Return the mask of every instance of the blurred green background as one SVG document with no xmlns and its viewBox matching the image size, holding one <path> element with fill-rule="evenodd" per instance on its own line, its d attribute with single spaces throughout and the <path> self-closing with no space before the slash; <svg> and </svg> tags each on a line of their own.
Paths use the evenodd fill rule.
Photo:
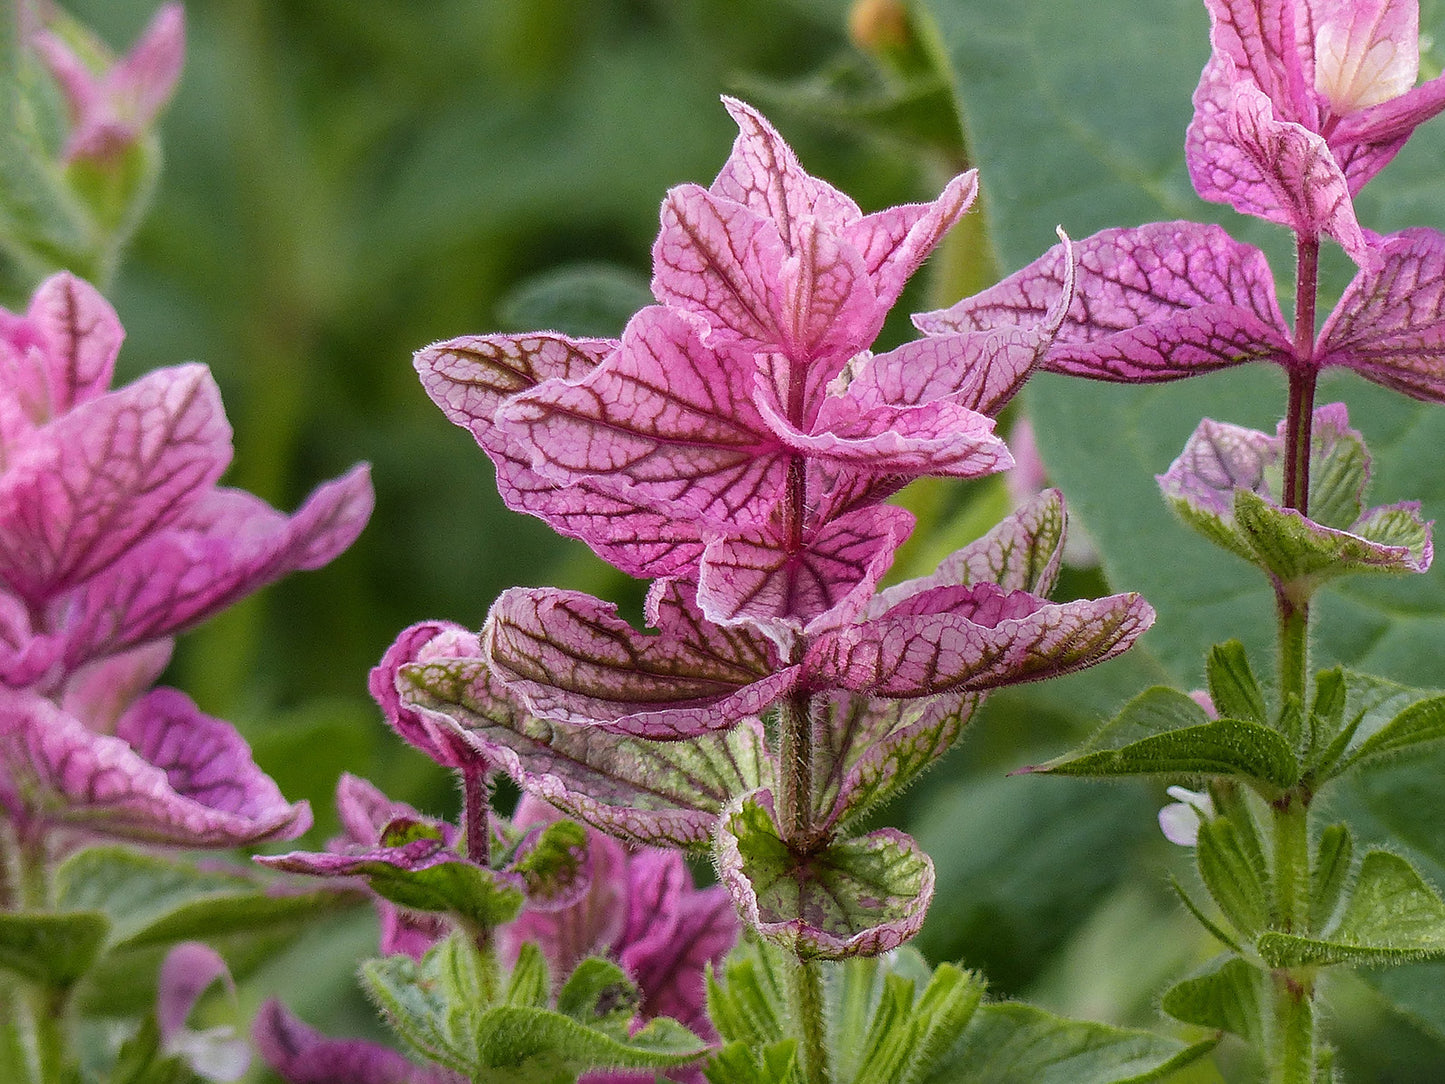
<svg viewBox="0 0 1445 1084">
<path fill-rule="evenodd" d="M 957 87 L 931 81 L 905 58 L 882 70 L 848 38 L 848 0 L 196 0 L 188 5 L 187 72 L 161 127 L 166 157 L 158 195 L 111 292 L 128 332 L 121 377 L 192 358 L 212 366 L 235 428 L 237 456 L 226 480 L 291 510 L 314 485 L 362 459 L 372 462 L 378 507 L 359 543 L 326 570 L 293 577 L 183 639 L 169 680 L 242 729 L 288 796 L 313 802 L 317 844 L 335 827 L 330 794 L 346 769 L 435 814 L 455 808 L 449 779 L 386 730 L 365 689 L 366 673 L 403 626 L 430 617 L 478 627 L 497 592 L 516 583 L 581 587 L 635 607 L 641 591 L 576 545 L 501 507 L 486 457 L 423 396 L 409 361 L 415 348 L 457 334 L 549 326 L 576 333 L 617 333 L 625 313 L 644 303 L 659 203 L 669 185 L 711 180 L 735 135 L 717 96 L 738 93 L 766 110 L 810 170 L 851 193 L 866 210 L 932 197 L 964 157 L 950 91 L 959 90 L 983 176 L 987 219 L 975 214 L 905 297 L 879 348 L 909 335 L 904 313 L 951 302 L 973 287 L 1041 252 L 1062 220 L 1074 235 L 1181 213 L 1228 220 L 1191 197 L 1181 155 L 1190 92 L 1207 53 L 1207 18 L 1198 0 L 936 0 L 940 53 L 960 67 Z M 984 970 L 998 992 L 1090 1018 L 1164 1028 L 1151 1000 L 1170 978 L 1213 953 L 1173 902 L 1163 871 L 1185 875 L 1188 855 L 1163 842 L 1153 821 L 1163 787 L 1006 777 L 1008 770 L 1061 751 L 1147 683 L 1191 679 L 1178 651 L 1144 650 L 1090 674 L 994 697 L 961 750 L 886 815 L 915 833 L 938 864 L 939 893 L 919 947 Z M 351 976 L 376 936 L 369 913 L 358 912 L 312 933 L 245 984 L 246 1003 L 279 992 L 311 1023 L 341 1034 L 373 1026 Z M 1377 988 L 1353 982 L 1337 988 L 1352 1079 L 1432 1081 L 1445 1059 L 1439 1030 L 1386 1012 Z M 896 572 L 920 572 L 1008 510 L 997 482 L 925 485 L 909 498 L 921 523 Z M 1087 455 L 1068 446 L 1057 463 L 1093 514 L 1126 468 L 1145 491 L 1169 459 L 1090 470 Z M 124 49 L 150 16 L 155 0 L 67 0 L 67 9 Z M 1103 574 L 1088 569 L 1068 573 L 1063 590 L 1101 594 Z M 1040 409 L 1068 419 L 1059 383 L 1039 382 Z M 1145 538 L 1184 538 L 1152 502 Z M 1187 1079 L 1231 1079 L 1228 1059 Z M 1191 429 L 1200 412 L 1191 403 L 1170 416 Z"/>
</svg>

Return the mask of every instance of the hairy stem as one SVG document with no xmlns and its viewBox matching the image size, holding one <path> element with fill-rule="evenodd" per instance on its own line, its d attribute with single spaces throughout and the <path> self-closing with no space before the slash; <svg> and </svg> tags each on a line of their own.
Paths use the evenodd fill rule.
<svg viewBox="0 0 1445 1084">
<path fill-rule="evenodd" d="M 37 985 L 25 994 L 25 1007 L 28 1011 L 27 1028 L 32 1045 L 37 1084 L 58 1084 L 67 1079 L 68 1046 L 68 991 Z M 51 910 L 50 853 L 44 832 L 34 823 L 22 823 L 17 827 L 16 840 L 19 906 L 25 912 L 45 912 Z"/>
<path fill-rule="evenodd" d="M 1273 974 L 1275 1027 L 1275 1048 L 1269 1080 L 1271 1084 L 1313 1084 L 1315 1059 L 1314 1040 L 1313 981 L 1290 969 L 1281 969 Z"/>
<path fill-rule="evenodd" d="M 484 868 L 490 868 L 490 795 L 486 769 L 478 765 L 468 765 L 461 770 L 461 779 L 463 803 L 463 820 L 467 859 Z M 484 966 L 493 962 L 491 927 L 479 926 L 469 931 L 483 959 Z"/>
<path fill-rule="evenodd" d="M 1276 607 L 1277 611 L 1280 688 L 1282 697 L 1295 696 L 1304 705 L 1308 671 L 1308 631 L 1309 609 L 1307 600 L 1289 598 L 1284 592 L 1276 590 Z"/>
<path fill-rule="evenodd" d="M 1298 236 L 1296 247 L 1296 306 L 1292 362 L 1289 368 L 1289 394 L 1286 421 L 1286 447 L 1284 469 L 1284 502 L 1286 507 L 1308 514 L 1309 466 L 1313 406 L 1317 374 L 1313 359 L 1318 278 L 1319 237 Z"/>
<path fill-rule="evenodd" d="M 828 1063 L 821 962 L 799 958 L 789 968 L 789 992 L 800 1033 L 798 1037 L 804 1080 L 809 1084 L 831 1084 L 831 1071 Z"/>
</svg>

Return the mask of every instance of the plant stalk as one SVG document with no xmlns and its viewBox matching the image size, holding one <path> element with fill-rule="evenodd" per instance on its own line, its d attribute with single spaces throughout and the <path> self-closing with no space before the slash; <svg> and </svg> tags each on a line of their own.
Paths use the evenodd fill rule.
<svg viewBox="0 0 1445 1084">
<path fill-rule="evenodd" d="M 788 977 L 789 993 L 797 1024 L 801 1032 L 799 1038 L 803 1077 L 807 1084 L 831 1084 L 831 1073 L 828 1058 L 821 962 L 799 958 L 790 965 Z"/>
<path fill-rule="evenodd" d="M 1297 236 L 1296 245 L 1296 300 L 1292 360 L 1288 369 L 1289 392 L 1286 422 L 1286 450 L 1284 468 L 1284 505 L 1307 516 L 1308 510 L 1312 416 L 1317 376 L 1314 360 L 1319 248 L 1318 237 Z"/>
</svg>

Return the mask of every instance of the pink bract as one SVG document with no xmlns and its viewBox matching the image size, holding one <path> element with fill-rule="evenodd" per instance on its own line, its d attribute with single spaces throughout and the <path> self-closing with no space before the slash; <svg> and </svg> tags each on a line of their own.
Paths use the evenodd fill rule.
<svg viewBox="0 0 1445 1084">
<path fill-rule="evenodd" d="M 1376 266 L 1367 239 L 1355 217 L 1351 198 L 1392 159 L 1417 126 L 1445 108 L 1445 79 L 1438 77 L 1416 88 L 1419 66 L 1419 16 L 1417 0 L 1205 0 L 1210 11 L 1212 53 L 1194 97 L 1195 115 L 1185 140 L 1190 173 L 1201 196 L 1290 227 L 1305 236 L 1330 235 L 1363 267 Z"/>
<path fill-rule="evenodd" d="M 0 310 L 0 680 L 6 684 L 0 788 L 12 817 L 176 845 L 221 847 L 299 834 L 311 823 L 308 808 L 287 803 L 254 764 L 240 736 L 171 689 L 148 691 L 169 656 L 170 638 L 287 573 L 326 564 L 354 540 L 371 512 L 372 492 L 365 466 L 318 489 L 294 516 L 284 516 L 250 494 L 215 485 L 231 458 L 231 432 L 214 382 L 205 366 L 193 364 L 158 370 L 119 390 L 108 390 L 124 332 L 114 312 L 93 286 L 62 272 L 41 284 L 23 315 Z"/>
<path fill-rule="evenodd" d="M 1150 383 L 1184 378 L 1252 361 L 1266 361 L 1283 366 L 1346 367 L 1367 379 L 1424 401 L 1445 402 L 1445 319 L 1440 314 L 1445 291 L 1445 234 L 1419 227 L 1378 239 L 1373 250 L 1377 267 L 1359 270 L 1325 323 L 1309 358 L 1294 357 L 1293 335 L 1278 306 L 1272 277 L 1262 251 L 1231 239 L 1218 226 L 1173 222 L 1100 232 L 1076 244 L 1079 293 L 1041 365 L 1044 369 L 1113 382 Z M 967 331 L 1007 315 L 1043 317 L 1065 275 L 1066 249 L 1060 245 L 990 289 L 946 309 L 918 316 L 917 325 L 932 337 Z"/>
<path fill-rule="evenodd" d="M 184 9 L 180 3 L 168 3 L 159 8 L 128 54 L 98 71 L 87 64 L 58 33 L 47 29 L 38 31 L 33 38 L 34 46 L 60 87 L 70 114 L 71 130 L 64 154 L 67 160 L 110 158 L 131 146 L 146 133 L 175 90 L 183 66 L 185 47 Z"/>
</svg>

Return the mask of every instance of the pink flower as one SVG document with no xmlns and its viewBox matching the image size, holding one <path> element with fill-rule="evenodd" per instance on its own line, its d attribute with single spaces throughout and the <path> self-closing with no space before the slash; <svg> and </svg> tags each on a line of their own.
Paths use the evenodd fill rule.
<svg viewBox="0 0 1445 1084">
<path fill-rule="evenodd" d="M 33 34 L 33 45 L 61 88 L 70 113 L 71 131 L 64 153 L 67 160 L 86 159 L 101 160 L 114 157 L 144 137 L 171 96 L 181 75 L 185 49 L 184 10 L 179 2 L 162 5 L 127 55 L 97 71 L 79 56 L 63 36 L 47 28 Z"/>
<path fill-rule="evenodd" d="M 0 684 L 0 801 L 19 822 L 62 822 L 88 831 L 190 846 L 222 846 L 299 834 L 311 823 L 307 807 L 289 805 L 255 766 L 241 737 L 173 690 L 147 691 L 165 665 L 173 636 L 294 569 L 320 567 L 346 548 L 365 524 L 373 498 L 365 466 L 318 489 L 294 516 L 286 517 L 250 494 L 215 485 L 231 456 L 230 432 L 215 384 L 204 366 L 194 364 L 156 371 L 119 390 L 108 390 L 123 334 L 115 313 L 93 288 L 65 273 L 43 282 L 23 315 L 0 310 Z"/>
<path fill-rule="evenodd" d="M 1187 157 L 1194 184 L 1202 197 L 1287 226 L 1308 237 L 1327 232 L 1362 266 L 1375 266 L 1355 215 L 1351 198 L 1392 159 L 1417 126 L 1445 108 L 1445 78 L 1436 78 L 1416 88 L 1419 65 L 1418 3 L 1414 0 L 1206 0 L 1211 16 L 1212 53 L 1194 97 L 1195 114 L 1187 135 Z"/>
</svg>

